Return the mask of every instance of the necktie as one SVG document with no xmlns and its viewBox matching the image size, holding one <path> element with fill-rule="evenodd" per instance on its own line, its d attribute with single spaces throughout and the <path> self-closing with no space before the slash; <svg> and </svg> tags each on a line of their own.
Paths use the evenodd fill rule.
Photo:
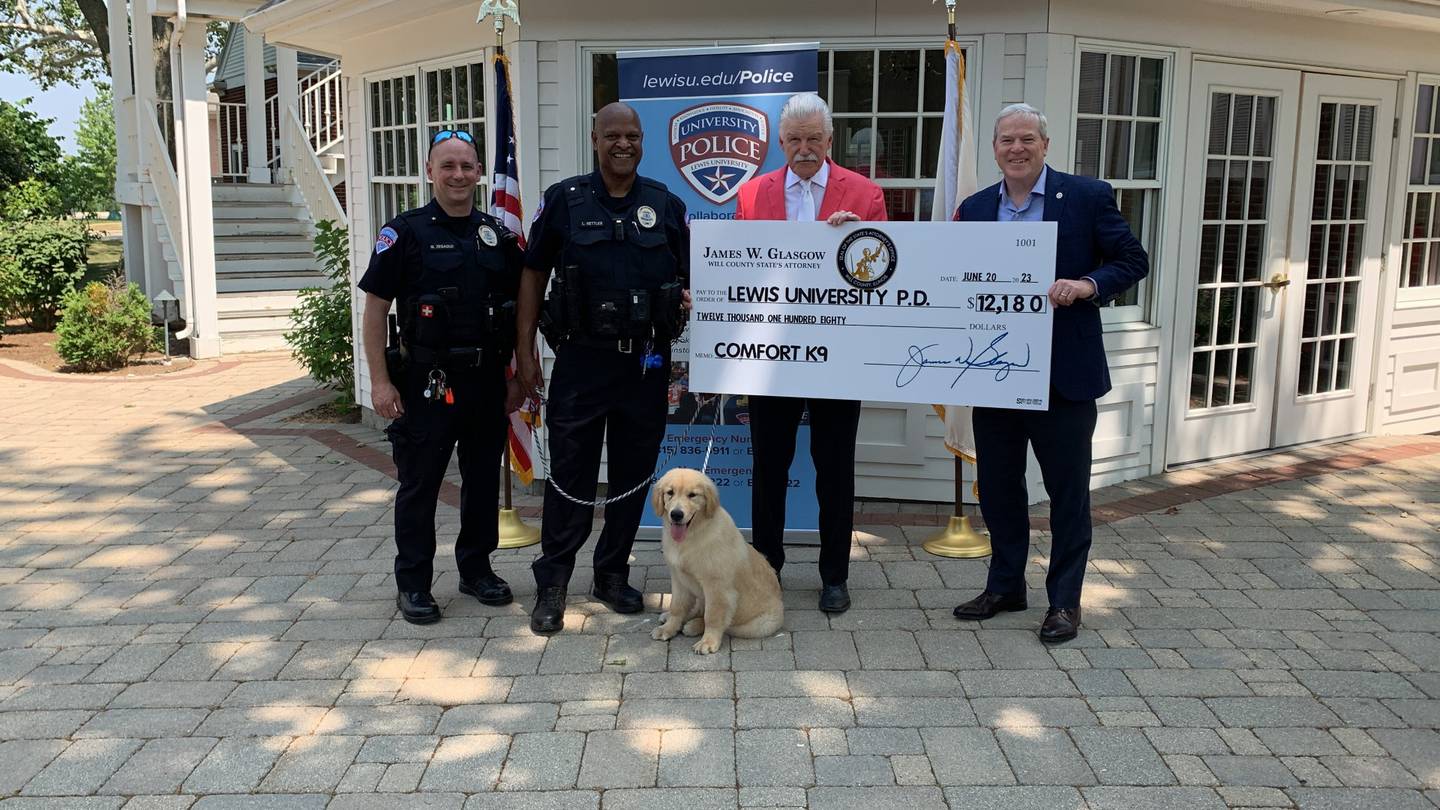
<svg viewBox="0 0 1440 810">
<path fill-rule="evenodd" d="M 814 221 L 816 218 L 816 213 L 811 181 L 802 179 L 800 183 L 801 196 L 799 209 L 797 217 L 797 221 Z"/>
</svg>

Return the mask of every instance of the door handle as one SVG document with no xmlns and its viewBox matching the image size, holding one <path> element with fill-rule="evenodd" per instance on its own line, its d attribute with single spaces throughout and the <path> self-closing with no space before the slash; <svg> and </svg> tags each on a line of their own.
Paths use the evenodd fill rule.
<svg viewBox="0 0 1440 810">
<path fill-rule="evenodd" d="M 1276 291 L 1282 288 L 1289 286 L 1291 282 L 1287 274 L 1278 272 L 1274 274 L 1269 282 L 1263 283 L 1260 286 Z"/>
</svg>

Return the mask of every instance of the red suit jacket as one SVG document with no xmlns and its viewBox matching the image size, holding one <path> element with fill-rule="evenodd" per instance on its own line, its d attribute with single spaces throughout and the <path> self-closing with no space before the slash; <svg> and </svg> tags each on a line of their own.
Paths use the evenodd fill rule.
<svg viewBox="0 0 1440 810">
<path fill-rule="evenodd" d="M 827 158 L 830 173 L 816 221 L 823 221 L 836 211 L 849 210 L 865 221 L 886 221 L 887 215 L 882 190 L 865 176 L 841 167 Z M 736 220 L 786 220 L 785 193 L 786 166 L 757 177 L 744 184 L 739 191 L 736 212 Z"/>
</svg>

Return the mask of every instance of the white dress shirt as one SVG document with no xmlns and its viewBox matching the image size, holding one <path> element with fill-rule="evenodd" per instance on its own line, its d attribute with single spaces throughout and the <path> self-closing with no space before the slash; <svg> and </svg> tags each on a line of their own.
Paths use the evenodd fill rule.
<svg viewBox="0 0 1440 810">
<path fill-rule="evenodd" d="M 808 182 L 799 177 L 793 170 L 787 167 L 785 185 L 786 219 L 792 221 L 802 220 L 812 221 L 818 218 L 828 179 L 828 162 L 824 162 Z"/>
</svg>

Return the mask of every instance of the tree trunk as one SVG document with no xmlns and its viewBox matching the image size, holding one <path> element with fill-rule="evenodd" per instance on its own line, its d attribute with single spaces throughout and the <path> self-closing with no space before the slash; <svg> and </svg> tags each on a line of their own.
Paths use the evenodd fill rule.
<svg viewBox="0 0 1440 810">
<path fill-rule="evenodd" d="M 96 45 L 113 77 L 114 69 L 109 60 L 110 52 L 110 46 L 108 30 L 108 10 L 105 0 L 76 0 L 77 5 L 88 26 L 96 39 Z"/>
</svg>

